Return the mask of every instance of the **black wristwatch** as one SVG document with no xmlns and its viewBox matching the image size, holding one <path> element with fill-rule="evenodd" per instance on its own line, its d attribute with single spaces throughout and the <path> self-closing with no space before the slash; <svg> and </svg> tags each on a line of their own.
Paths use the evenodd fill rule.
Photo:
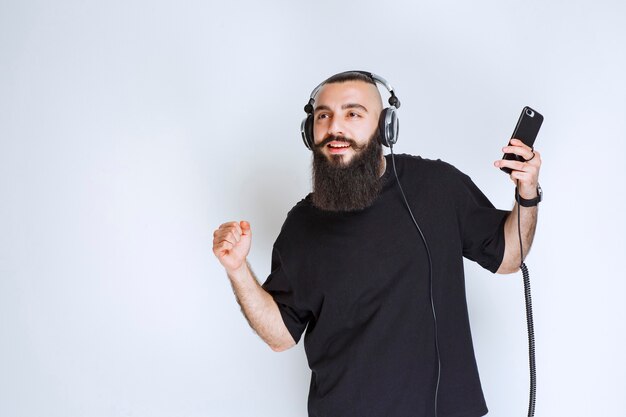
<svg viewBox="0 0 626 417">
<path fill-rule="evenodd" d="M 526 199 L 522 198 L 519 194 L 516 186 L 515 193 L 515 198 L 516 200 L 519 204 L 520 205 L 524 207 L 533 207 L 538 205 L 538 203 L 542 201 L 542 190 L 539 184 L 537 184 L 537 197 L 533 199 Z"/>
</svg>

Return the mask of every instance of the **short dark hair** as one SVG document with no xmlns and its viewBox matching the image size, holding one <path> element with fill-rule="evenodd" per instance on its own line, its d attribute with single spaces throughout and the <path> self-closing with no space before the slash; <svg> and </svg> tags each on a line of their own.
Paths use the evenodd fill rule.
<svg viewBox="0 0 626 417">
<path fill-rule="evenodd" d="M 327 84 L 348 82 L 349 81 L 362 81 L 376 86 L 376 83 L 373 78 L 365 73 L 357 71 L 349 71 L 345 72 L 339 73 L 330 77 L 323 82 L 323 85 Z"/>
</svg>

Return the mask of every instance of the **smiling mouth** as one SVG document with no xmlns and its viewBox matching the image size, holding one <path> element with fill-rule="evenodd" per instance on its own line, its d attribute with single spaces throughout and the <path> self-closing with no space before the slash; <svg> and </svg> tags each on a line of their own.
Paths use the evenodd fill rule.
<svg viewBox="0 0 626 417">
<path fill-rule="evenodd" d="M 333 141 L 329 143 L 328 142 L 327 146 L 329 149 L 330 153 L 341 153 L 346 151 L 351 147 L 350 143 L 345 142 Z"/>
</svg>

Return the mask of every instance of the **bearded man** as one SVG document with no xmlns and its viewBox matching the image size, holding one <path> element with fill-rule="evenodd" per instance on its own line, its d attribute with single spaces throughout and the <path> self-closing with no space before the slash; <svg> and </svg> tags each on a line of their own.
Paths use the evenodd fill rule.
<svg viewBox="0 0 626 417">
<path fill-rule="evenodd" d="M 313 191 L 290 210 L 273 247 L 271 272 L 264 284 L 260 285 L 246 260 L 251 244 L 251 228 L 247 221 L 223 223 L 214 233 L 213 251 L 225 270 L 249 324 L 274 351 L 281 352 L 297 344 L 306 328 L 304 343 L 311 376 L 308 404 L 309 417 L 405 417 L 409 416 L 478 417 L 487 413 L 475 360 L 467 310 L 462 257 L 467 257 L 494 273 L 514 273 L 521 264 L 517 224 L 518 203 L 511 211 L 497 210 L 467 176 L 445 162 L 408 155 L 384 156 L 380 115 L 384 110 L 375 77 L 365 72 L 346 72 L 330 77 L 313 92 L 309 108 L 312 138 L 309 146 L 313 152 Z M 497 160 L 494 166 L 510 168 L 523 202 L 537 200 L 540 154 L 514 139 L 502 151 L 520 156 L 527 161 Z M 523 249 L 528 253 L 536 226 L 537 203 L 521 207 L 520 220 Z"/>
</svg>

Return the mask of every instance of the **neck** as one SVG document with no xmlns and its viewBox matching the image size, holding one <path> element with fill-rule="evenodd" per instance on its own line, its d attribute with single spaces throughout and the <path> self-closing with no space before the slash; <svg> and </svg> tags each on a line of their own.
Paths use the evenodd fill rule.
<svg viewBox="0 0 626 417">
<path fill-rule="evenodd" d="M 382 160 L 380 174 L 379 176 L 382 177 L 384 174 L 386 170 L 386 160 L 383 153 L 382 158 Z"/>
</svg>

